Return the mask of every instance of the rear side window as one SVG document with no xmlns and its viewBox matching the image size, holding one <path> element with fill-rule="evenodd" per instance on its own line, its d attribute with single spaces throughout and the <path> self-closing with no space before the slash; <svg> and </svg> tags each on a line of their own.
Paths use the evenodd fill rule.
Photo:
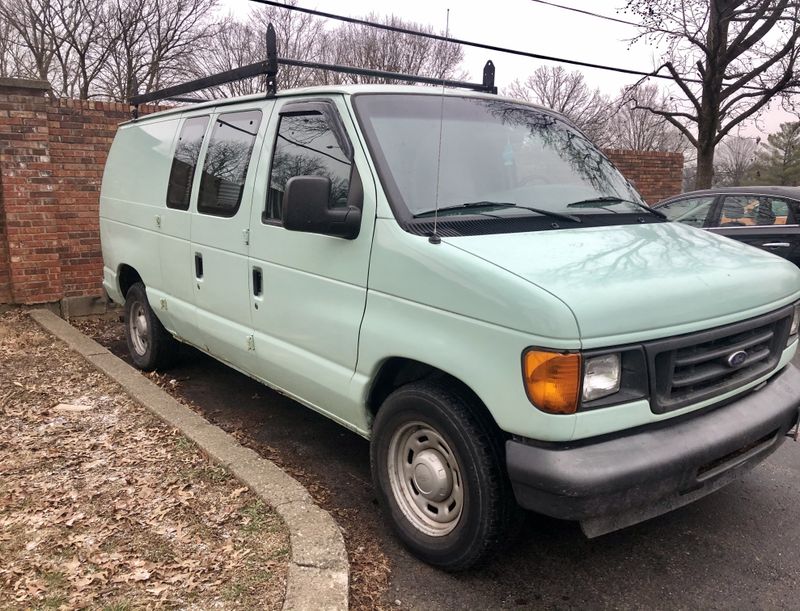
<svg viewBox="0 0 800 611">
<path fill-rule="evenodd" d="M 261 110 L 222 114 L 215 121 L 205 158 L 198 199 L 198 212 L 227 217 L 235 215 L 241 202 L 243 191 L 253 147 L 262 116 Z"/>
<path fill-rule="evenodd" d="M 264 221 L 279 222 L 282 218 L 282 203 L 287 181 L 294 176 L 312 175 L 329 177 L 331 182 L 330 206 L 346 206 L 349 192 L 349 184 L 352 164 L 324 115 L 320 113 L 306 113 L 281 116 L 274 153 L 267 201 L 263 217 Z"/>
<path fill-rule="evenodd" d="M 723 202 L 720 226 L 756 226 L 783 225 L 792 223 L 789 207 L 786 201 L 767 196 L 726 196 Z"/>
<path fill-rule="evenodd" d="M 710 210 L 712 204 L 714 200 L 714 196 L 706 197 L 692 198 L 671 202 L 657 207 L 657 210 L 666 215 L 669 220 L 681 222 L 696 227 L 703 227 Z"/>
<path fill-rule="evenodd" d="M 188 210 L 190 201 L 194 174 L 207 125 L 209 116 L 191 118 L 185 121 L 180 133 L 173 160 L 169 179 L 167 195 L 167 207 L 182 210 Z"/>
</svg>

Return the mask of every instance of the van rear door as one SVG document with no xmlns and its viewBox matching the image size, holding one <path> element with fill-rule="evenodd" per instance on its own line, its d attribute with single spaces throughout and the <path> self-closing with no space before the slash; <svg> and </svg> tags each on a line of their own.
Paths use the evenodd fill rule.
<svg viewBox="0 0 800 611">
<path fill-rule="evenodd" d="M 221 107 L 214 114 L 203 157 L 195 206 L 191 222 L 191 247 L 189 265 L 192 273 L 199 346 L 218 359 L 243 367 L 251 356 L 251 329 L 248 276 L 249 220 L 251 195 L 256 177 L 250 163 L 254 150 L 260 151 L 264 128 L 272 102 L 259 102 L 251 106 Z"/>
</svg>

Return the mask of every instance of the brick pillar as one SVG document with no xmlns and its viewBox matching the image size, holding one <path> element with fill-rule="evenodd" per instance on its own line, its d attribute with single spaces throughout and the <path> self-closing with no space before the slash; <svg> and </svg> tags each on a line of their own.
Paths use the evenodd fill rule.
<svg viewBox="0 0 800 611">
<path fill-rule="evenodd" d="M 2 175 L 0 172 L 0 305 L 12 302 L 10 276 L 10 264 L 8 254 L 7 238 L 5 228 L 5 216 L 3 200 L 3 192 Z M 3 113 L 7 111 L 0 110 L 0 125 L 4 118 Z"/>
<path fill-rule="evenodd" d="M 682 192 L 683 158 L 682 153 L 669 152 L 604 149 L 604 152 L 626 178 L 631 181 L 648 204 L 653 204 Z"/>
<path fill-rule="evenodd" d="M 1 78 L 0 83 L 0 218 L 0 231 L 4 231 L 5 247 L 0 246 L 0 302 L 3 298 L 3 280 L 6 276 L 6 298 L 15 303 L 29 304 L 59 301 L 63 294 L 58 246 L 58 203 L 55 197 L 50 160 L 48 121 L 48 110 L 50 103 L 46 93 L 50 88 L 46 81 Z M 3 274 L 3 254 L 7 260 L 7 273 Z"/>
</svg>

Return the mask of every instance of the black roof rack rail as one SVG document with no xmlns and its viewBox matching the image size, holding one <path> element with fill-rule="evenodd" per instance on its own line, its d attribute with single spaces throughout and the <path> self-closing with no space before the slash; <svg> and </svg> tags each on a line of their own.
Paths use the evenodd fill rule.
<svg viewBox="0 0 800 611">
<path fill-rule="evenodd" d="M 275 30 L 269 23 L 266 36 L 267 59 L 262 61 L 144 94 L 130 96 L 129 102 L 133 109 L 133 119 L 138 118 L 138 105 L 161 100 L 169 100 L 185 102 L 197 102 L 210 101 L 198 98 L 186 97 L 188 93 L 256 76 L 267 75 L 267 96 L 277 95 L 277 85 L 276 78 L 279 65 L 297 66 L 362 76 L 368 76 L 472 90 L 496 94 L 494 63 L 488 60 L 483 70 L 483 79 L 481 83 L 475 83 L 399 73 L 387 71 L 304 61 L 278 57 Z"/>
</svg>

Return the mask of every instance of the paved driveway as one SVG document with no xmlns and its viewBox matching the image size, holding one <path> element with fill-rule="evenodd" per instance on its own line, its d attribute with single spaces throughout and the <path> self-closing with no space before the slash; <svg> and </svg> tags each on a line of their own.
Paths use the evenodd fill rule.
<svg viewBox="0 0 800 611">
<path fill-rule="evenodd" d="M 800 608 L 800 445 L 788 441 L 767 461 L 741 480 L 696 503 L 634 527 L 593 540 L 586 540 L 576 524 L 529 514 L 523 533 L 498 560 L 483 570 L 453 576 L 416 561 L 398 545 L 382 521 L 370 483 L 368 443 L 317 414 L 201 354 L 192 352 L 182 365 L 169 373 L 180 380 L 180 392 L 209 418 L 227 429 L 243 429 L 282 463 L 328 491 L 327 507 L 337 515 L 350 516 L 345 527 L 361 529 L 360 537 L 375 538 L 391 562 L 391 583 L 384 602 L 414 609 L 486 609 L 539 607 L 558 609 L 578 607 L 649 608 Z"/>
</svg>

